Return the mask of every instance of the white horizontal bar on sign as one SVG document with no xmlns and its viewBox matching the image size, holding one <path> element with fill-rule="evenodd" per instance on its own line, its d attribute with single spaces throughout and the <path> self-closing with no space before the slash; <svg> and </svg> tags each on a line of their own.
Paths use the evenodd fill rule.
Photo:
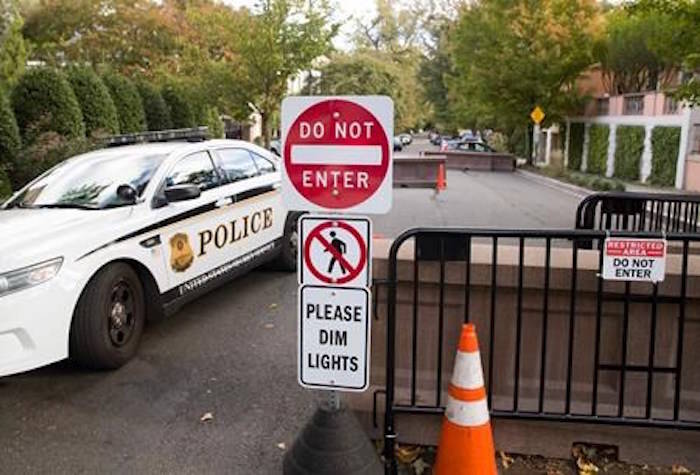
<svg viewBox="0 0 700 475">
<path fill-rule="evenodd" d="M 299 165 L 346 165 L 350 164 L 365 165 L 381 165 L 382 157 L 382 151 L 380 146 L 376 145 L 299 145 L 292 145 L 291 152 L 291 163 Z"/>
</svg>

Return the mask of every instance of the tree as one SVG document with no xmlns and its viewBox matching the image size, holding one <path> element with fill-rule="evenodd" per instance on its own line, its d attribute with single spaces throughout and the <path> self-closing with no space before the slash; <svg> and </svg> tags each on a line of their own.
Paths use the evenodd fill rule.
<svg viewBox="0 0 700 475">
<path fill-rule="evenodd" d="M 265 147 L 269 146 L 271 131 L 271 120 L 287 91 L 289 80 L 294 76 L 313 67 L 316 59 L 330 52 L 332 46 L 331 41 L 337 31 L 337 26 L 329 24 L 330 9 L 324 0 L 308 3 L 302 0 L 262 0 L 257 14 L 249 16 L 242 21 L 238 32 L 238 59 L 240 66 L 236 85 L 245 96 L 247 103 L 260 115 Z"/>
<path fill-rule="evenodd" d="M 529 112 L 537 105 L 541 106 L 547 115 L 546 121 L 551 123 L 577 109 L 581 103 L 575 88 L 575 80 L 593 62 L 592 51 L 593 39 L 600 29 L 599 8 L 594 0 L 523 0 L 515 2 L 507 0 L 484 0 L 479 3 L 461 8 L 459 19 L 448 35 L 449 48 L 454 68 L 448 79 L 449 93 L 457 119 L 464 126 L 483 126 L 508 131 L 525 127 L 529 122 Z"/>
<path fill-rule="evenodd" d="M 188 99 L 188 92 L 185 87 L 181 87 L 171 81 L 162 88 L 161 93 L 164 100 L 168 107 L 172 125 L 173 128 L 189 128 L 195 126 L 195 122 L 193 112 Z"/>
<path fill-rule="evenodd" d="M 360 51 L 353 53 L 337 54 L 332 56 L 327 64 L 321 68 L 321 75 L 317 85 L 318 91 L 325 95 L 385 95 L 393 98 L 395 109 L 395 126 L 397 130 L 404 130 L 415 126 L 418 121 L 418 113 L 415 109 L 416 89 L 410 86 L 410 76 L 405 80 L 405 71 L 386 53 Z"/>
<path fill-rule="evenodd" d="M 168 108 L 162 96 L 156 87 L 145 81 L 141 81 L 136 85 L 141 98 L 146 119 L 147 129 L 151 131 L 165 130 L 170 129 L 172 125 Z"/>
<path fill-rule="evenodd" d="M 146 119 L 144 109 L 141 98 L 135 86 L 128 78 L 116 73 L 106 73 L 102 78 L 109 91 L 116 108 L 119 121 L 119 129 L 122 134 L 140 132 L 146 130 Z"/>
<path fill-rule="evenodd" d="M 81 110 L 76 97 L 64 74 L 57 70 L 45 67 L 43 68 L 29 69 L 19 80 L 12 94 L 12 104 L 20 131 L 23 139 L 27 144 L 31 142 L 44 132 L 55 132 L 69 139 L 85 137 L 85 130 Z"/>
<path fill-rule="evenodd" d="M 101 134 L 119 134 L 119 124 L 116 107 L 111 97 L 108 89 L 99 77 L 90 67 L 73 67 L 68 69 L 67 76 L 81 108 L 87 136 L 90 137 Z"/>
<path fill-rule="evenodd" d="M 42 0 L 26 6 L 24 34 L 36 46 L 35 57 L 50 64 L 59 64 L 63 61 L 87 62 L 94 65 L 105 64 L 123 73 L 151 74 L 154 66 L 170 61 L 176 61 L 182 46 L 179 2 L 173 1 L 158 2 L 147 0 Z"/>
<path fill-rule="evenodd" d="M 9 102 L 3 94 L 0 94 L 0 197 L 3 197 L 2 187 L 3 175 L 7 178 L 6 172 L 11 174 L 16 165 L 21 144 L 20 135 L 14 114 Z"/>
<path fill-rule="evenodd" d="M 18 78 L 23 74 L 28 54 L 27 48 L 22 33 L 23 21 L 18 11 L 14 0 L 0 0 L 0 92 L 4 91 L 7 92 L 16 84 Z"/>
</svg>

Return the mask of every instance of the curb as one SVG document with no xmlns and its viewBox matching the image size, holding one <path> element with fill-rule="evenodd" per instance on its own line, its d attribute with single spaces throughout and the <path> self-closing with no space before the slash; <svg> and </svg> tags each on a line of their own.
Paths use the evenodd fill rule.
<svg viewBox="0 0 700 475">
<path fill-rule="evenodd" d="M 594 193 L 594 191 L 552 178 L 528 171 L 520 169 L 516 169 L 516 172 L 520 174 L 527 179 L 532 181 L 536 181 L 548 186 L 579 195 L 582 198 Z"/>
</svg>

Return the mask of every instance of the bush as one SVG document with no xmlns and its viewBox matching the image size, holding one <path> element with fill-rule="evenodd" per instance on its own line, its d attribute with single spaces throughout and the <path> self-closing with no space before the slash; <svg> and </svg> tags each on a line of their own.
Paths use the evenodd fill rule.
<svg viewBox="0 0 700 475">
<path fill-rule="evenodd" d="M 592 124 L 589 130 L 589 141 L 587 165 L 586 171 L 593 174 L 604 175 L 606 171 L 608 153 L 609 127 L 606 125 Z"/>
<path fill-rule="evenodd" d="M 163 87 L 161 94 L 168 107 L 173 128 L 189 128 L 195 126 L 194 114 L 188 101 L 186 93 L 183 88 L 179 88 L 174 85 L 170 84 Z"/>
<path fill-rule="evenodd" d="M 572 170 L 580 170 L 582 165 L 583 148 L 585 128 L 584 123 L 570 123 L 570 134 L 568 168 Z"/>
<path fill-rule="evenodd" d="M 207 110 L 207 115 L 205 124 L 208 128 L 208 136 L 211 138 L 224 138 L 224 125 L 221 120 L 220 115 L 216 107 L 209 107 Z"/>
<path fill-rule="evenodd" d="M 127 78 L 121 75 L 114 73 L 103 75 L 103 81 L 109 90 L 112 100 L 116 107 L 119 124 L 119 129 L 122 134 L 140 132 L 146 130 L 146 121 L 144 109 L 141 98 L 135 85 Z"/>
<path fill-rule="evenodd" d="M 55 132 L 70 139 L 84 137 L 85 131 L 81 110 L 75 95 L 68 81 L 62 73 L 50 68 L 37 68 L 28 70 L 20 79 L 12 94 L 12 104 L 20 131 L 23 139 L 27 144 L 32 142 L 40 135 L 45 132 Z"/>
<path fill-rule="evenodd" d="M 138 92 L 141 98 L 146 118 L 147 130 L 153 131 L 166 130 L 172 128 L 168 107 L 158 89 L 149 83 L 140 81 L 137 85 Z"/>
<path fill-rule="evenodd" d="M 7 100 L 4 96 L 0 95 L 0 170 L 5 181 L 8 179 L 7 172 L 11 173 L 16 165 L 21 144 L 19 131 L 12 108 Z"/>
<path fill-rule="evenodd" d="M 641 126 L 618 126 L 616 134 L 616 147 L 615 151 L 614 174 L 618 178 L 637 181 L 640 177 L 640 168 L 641 158 L 644 148 L 645 129 Z"/>
<path fill-rule="evenodd" d="M 79 103 L 83 116 L 86 134 L 89 137 L 96 135 L 110 135 L 119 133 L 119 125 L 116 107 L 111 97 L 108 89 L 99 77 L 92 69 L 85 67 L 73 67 L 68 70 L 67 76 Z"/>
<path fill-rule="evenodd" d="M 655 127 L 652 131 L 652 170 L 648 181 L 652 184 L 660 186 L 672 186 L 675 184 L 677 159 L 680 145 L 680 137 L 681 129 L 678 127 Z"/>
<path fill-rule="evenodd" d="M 9 197 L 12 193 L 12 188 L 8 177 L 4 169 L 0 168 L 0 204 L 2 204 L 5 199 Z"/>
<path fill-rule="evenodd" d="M 84 138 L 70 139 L 54 132 L 44 132 L 31 145 L 22 151 L 22 160 L 18 162 L 17 166 L 13 171 L 13 184 L 16 190 L 20 188 L 55 165 L 71 157 L 91 150 L 96 148 L 93 142 Z"/>
</svg>

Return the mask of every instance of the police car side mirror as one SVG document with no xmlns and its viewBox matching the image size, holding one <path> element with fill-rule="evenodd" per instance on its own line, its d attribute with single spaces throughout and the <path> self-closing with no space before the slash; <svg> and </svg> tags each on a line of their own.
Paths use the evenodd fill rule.
<svg viewBox="0 0 700 475">
<path fill-rule="evenodd" d="M 124 184 L 117 187 L 116 193 L 117 195 L 123 202 L 131 204 L 137 203 L 136 202 L 138 194 L 135 188 L 128 184 Z"/>
<path fill-rule="evenodd" d="M 164 189 L 165 198 L 166 198 L 168 202 L 176 202 L 188 200 L 195 199 L 201 196 L 201 190 L 197 185 L 189 184 L 184 185 L 178 185 L 170 186 Z"/>
</svg>

